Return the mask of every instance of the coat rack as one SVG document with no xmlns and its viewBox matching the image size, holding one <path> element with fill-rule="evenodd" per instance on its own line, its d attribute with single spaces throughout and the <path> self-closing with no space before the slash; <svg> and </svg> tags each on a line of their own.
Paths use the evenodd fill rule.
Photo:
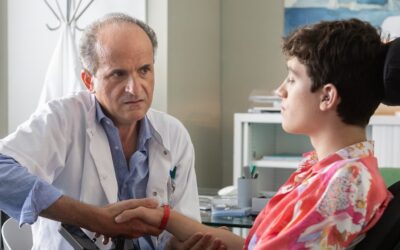
<svg viewBox="0 0 400 250">
<path fill-rule="evenodd" d="M 58 0 L 54 0 L 57 10 L 56 12 L 55 8 L 47 1 L 49 0 L 44 0 L 45 3 L 51 11 L 57 20 L 58 23 L 54 26 L 53 27 L 48 24 L 45 24 L 47 28 L 52 31 L 56 30 L 60 28 L 62 23 L 65 23 L 70 26 L 72 24 L 73 24 L 75 28 L 81 31 L 83 30 L 77 25 L 77 23 L 79 19 L 82 15 L 94 1 L 95 0 L 90 0 L 80 11 L 80 9 L 82 2 L 82 0 L 78 0 L 80 1 L 75 5 L 75 1 L 73 0 L 67 0 L 66 3 L 66 10 L 62 12 L 62 9 L 60 5 Z M 72 15 L 70 14 L 73 13 Z"/>
<path fill-rule="evenodd" d="M 95 0 L 86 0 L 88 1 L 86 5 L 82 4 L 83 0 L 65 0 L 66 8 L 62 8 L 58 0 L 44 0 L 45 3 L 57 20 L 57 25 L 52 25 L 46 24 L 46 27 L 51 31 L 60 30 L 60 36 L 50 60 L 48 68 L 46 72 L 42 89 L 39 100 L 39 106 L 53 99 L 59 98 L 84 89 L 85 88 L 80 79 L 80 72 L 82 67 L 78 56 L 75 35 L 75 30 L 82 30 L 77 26 L 77 22 L 80 18 L 94 1 Z M 53 4 L 52 6 L 49 2 Z"/>
</svg>

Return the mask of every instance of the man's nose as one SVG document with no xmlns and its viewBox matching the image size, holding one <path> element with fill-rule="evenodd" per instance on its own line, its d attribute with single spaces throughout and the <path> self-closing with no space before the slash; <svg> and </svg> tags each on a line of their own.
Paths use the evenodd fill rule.
<svg viewBox="0 0 400 250">
<path fill-rule="evenodd" d="M 132 94 L 135 94 L 135 84 L 136 86 L 135 80 L 133 76 L 130 76 L 127 81 L 125 88 L 125 92 L 128 92 Z"/>
</svg>

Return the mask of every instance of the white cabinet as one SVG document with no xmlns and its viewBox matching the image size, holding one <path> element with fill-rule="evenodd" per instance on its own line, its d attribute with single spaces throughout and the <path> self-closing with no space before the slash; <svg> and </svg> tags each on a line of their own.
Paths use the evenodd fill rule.
<svg viewBox="0 0 400 250">
<path fill-rule="evenodd" d="M 236 186 L 237 179 L 244 174 L 244 166 L 255 165 L 260 173 L 261 183 L 262 190 L 276 190 L 295 169 L 303 153 L 310 151 L 312 147 L 308 137 L 301 135 L 295 135 L 284 132 L 281 126 L 282 116 L 278 113 L 263 113 L 259 114 L 247 113 L 236 113 L 234 116 L 234 140 L 233 181 Z M 400 116 L 373 116 L 367 129 L 367 137 L 375 141 L 375 153 L 378 159 L 380 166 L 389 167 L 400 167 Z"/>
</svg>

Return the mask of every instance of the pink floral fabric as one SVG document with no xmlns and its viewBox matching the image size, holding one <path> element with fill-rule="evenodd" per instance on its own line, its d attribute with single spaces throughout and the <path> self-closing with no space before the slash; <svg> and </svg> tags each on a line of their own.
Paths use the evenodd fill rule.
<svg viewBox="0 0 400 250">
<path fill-rule="evenodd" d="M 258 216 L 246 240 L 245 249 L 271 249 L 275 250 L 284 249 L 345 249 L 358 236 L 364 233 L 378 221 L 392 196 L 386 187 L 377 167 L 377 161 L 373 154 L 373 142 L 367 141 L 349 146 L 319 161 L 314 151 L 306 154 L 297 169 L 280 189 Z"/>
</svg>

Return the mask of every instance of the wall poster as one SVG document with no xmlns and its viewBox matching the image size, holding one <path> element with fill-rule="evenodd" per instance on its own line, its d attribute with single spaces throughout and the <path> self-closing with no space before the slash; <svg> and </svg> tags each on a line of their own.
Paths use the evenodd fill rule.
<svg viewBox="0 0 400 250">
<path fill-rule="evenodd" d="M 324 20 L 332 20 L 353 18 L 357 18 L 369 22 L 380 30 L 382 38 L 386 40 L 390 40 L 396 37 L 400 37 L 400 0 L 285 0 L 285 27 L 284 34 L 287 35 L 297 27 L 318 22 Z"/>
</svg>

